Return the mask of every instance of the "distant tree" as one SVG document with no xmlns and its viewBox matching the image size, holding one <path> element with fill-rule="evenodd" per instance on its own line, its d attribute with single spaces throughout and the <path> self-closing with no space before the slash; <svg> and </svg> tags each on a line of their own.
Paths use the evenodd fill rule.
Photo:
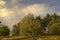
<svg viewBox="0 0 60 40">
<path fill-rule="evenodd" d="M 24 17 L 20 23 L 20 34 L 22 35 L 26 35 L 26 28 L 30 26 L 29 25 L 33 22 L 31 21 L 35 18 L 30 14 L 28 14 L 28 15 Z"/>
<path fill-rule="evenodd" d="M 10 35 L 10 31 L 7 26 L 1 26 L 0 29 L 0 36 L 9 36 Z"/>
<path fill-rule="evenodd" d="M 14 25 L 13 28 L 12 32 L 12 36 L 16 36 L 20 35 L 20 27 L 17 23 L 17 25 Z"/>
<path fill-rule="evenodd" d="M 53 35 L 60 35 L 60 23 L 54 23 L 50 25 L 48 32 L 48 34 Z"/>
<path fill-rule="evenodd" d="M 41 21 L 41 17 L 40 16 L 36 16 L 36 18 L 34 19 Z"/>
<path fill-rule="evenodd" d="M 48 26 L 49 26 L 48 34 L 58 35 L 59 34 L 60 36 L 60 18 L 57 14 L 53 14 L 52 17 L 52 19 Z"/>
<path fill-rule="evenodd" d="M 28 15 L 22 19 L 20 27 L 20 34 L 23 35 L 29 35 L 27 36 L 31 35 L 29 36 L 34 36 L 42 34 L 43 27 L 41 26 L 40 17 L 36 17 L 36 19 L 34 19 L 34 17 L 30 15 Z"/>
<path fill-rule="evenodd" d="M 44 30 L 43 31 L 46 35 L 48 32 L 48 27 L 50 26 L 48 26 L 50 22 L 52 19 L 51 15 L 49 14 L 48 14 L 41 20 L 41 24 Z"/>
<path fill-rule="evenodd" d="M 43 21 L 45 28 L 47 26 L 52 19 L 50 15 L 51 14 L 47 14 L 44 18 Z"/>
<path fill-rule="evenodd" d="M 59 16 L 55 13 L 52 15 L 53 17 L 55 21 L 58 17 Z"/>
<path fill-rule="evenodd" d="M 49 25 L 59 21 L 56 20 L 59 20 L 59 16 L 55 13 L 52 15 L 48 14 L 43 18 L 41 22 L 43 23 L 41 23 L 44 28 L 44 31 L 47 35 L 48 33 L 48 31 L 51 25 Z"/>
</svg>

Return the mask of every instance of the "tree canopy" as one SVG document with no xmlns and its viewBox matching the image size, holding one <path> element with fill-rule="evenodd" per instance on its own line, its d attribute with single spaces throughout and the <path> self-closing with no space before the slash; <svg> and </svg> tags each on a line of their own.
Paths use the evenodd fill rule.
<svg viewBox="0 0 60 40">
<path fill-rule="evenodd" d="M 10 35 L 10 31 L 7 26 L 0 26 L 0 36 L 9 36 Z"/>
</svg>

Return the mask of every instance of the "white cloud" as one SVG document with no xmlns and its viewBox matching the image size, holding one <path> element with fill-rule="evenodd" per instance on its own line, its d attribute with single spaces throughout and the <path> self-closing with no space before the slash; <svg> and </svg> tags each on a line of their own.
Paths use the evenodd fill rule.
<svg viewBox="0 0 60 40">
<path fill-rule="evenodd" d="M 2 8 L 4 9 L 0 9 L 0 17 L 7 17 L 14 12 L 6 8 Z"/>
<path fill-rule="evenodd" d="M 35 15 L 35 16 L 43 13 L 46 8 L 47 7 L 43 4 L 33 4 L 35 5 L 30 5 L 21 10 L 22 13 L 26 14 L 30 13 Z"/>
<path fill-rule="evenodd" d="M 2 0 L 0 0 L 0 6 L 5 6 L 6 2 Z"/>
<path fill-rule="evenodd" d="M 36 4 L 36 3 L 34 4 L 27 5 L 28 6 L 24 5 L 24 7 L 22 6 L 23 4 L 18 3 L 18 5 L 16 5 L 17 3 L 16 3 L 16 0 L 13 0 L 11 1 L 11 4 L 10 4 L 10 1 L 9 2 L 7 1 L 8 3 L 6 3 L 7 2 L 2 0 L 0 1 L 0 4 L 1 6 L 6 6 L 6 8 L 2 8 L 2 9 L 0 9 L 0 17 L 5 25 L 6 24 L 6 25 L 11 26 L 11 25 L 13 25 L 19 22 L 26 15 L 30 13 L 33 14 L 34 16 L 37 16 L 37 15 L 43 15 L 44 16 L 47 12 L 49 12 L 49 11 L 52 12 L 54 9 L 52 9 L 52 7 L 49 6 L 49 7 L 46 4 Z M 7 8 L 7 6 L 11 7 L 11 8 Z M 6 6 L 6 4 L 9 4 Z M 13 5 L 12 7 L 11 5 Z M 11 28 L 10 26 L 9 28 Z M 10 5 L 9 5 L 10 4 Z"/>
</svg>

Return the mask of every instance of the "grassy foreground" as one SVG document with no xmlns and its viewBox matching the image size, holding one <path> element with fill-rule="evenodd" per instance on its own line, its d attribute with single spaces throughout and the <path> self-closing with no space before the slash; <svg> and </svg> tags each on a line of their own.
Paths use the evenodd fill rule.
<svg viewBox="0 0 60 40">
<path fill-rule="evenodd" d="M 60 40 L 60 36 L 46 36 L 34 37 L 36 38 L 32 37 L 27 37 L 21 36 L 17 36 L 15 37 L 0 37 L 0 40 Z"/>
</svg>

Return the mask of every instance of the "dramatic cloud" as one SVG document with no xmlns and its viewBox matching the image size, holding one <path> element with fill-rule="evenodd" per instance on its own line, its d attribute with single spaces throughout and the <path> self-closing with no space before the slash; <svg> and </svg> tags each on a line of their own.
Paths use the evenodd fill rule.
<svg viewBox="0 0 60 40">
<path fill-rule="evenodd" d="M 30 13 L 34 15 L 34 16 L 38 16 L 39 15 L 43 17 L 44 16 L 48 13 L 53 14 L 51 13 L 57 12 L 59 15 L 60 11 L 60 0 L 0 0 L 0 19 L 2 22 L 4 24 L 9 26 L 9 28 L 12 28 L 12 24 L 13 25 L 19 22 L 19 20 L 20 22 L 22 18 L 26 15 Z"/>
<path fill-rule="evenodd" d="M 30 5 L 24 8 L 24 10 L 23 8 L 21 12 L 27 14 L 32 13 L 30 14 L 38 15 L 44 12 L 44 11 L 46 7 L 44 4 L 39 4 L 41 5 L 37 4 L 33 4 L 35 5 Z"/>
<path fill-rule="evenodd" d="M 0 1 L 0 8 L 4 7 L 6 3 L 5 1 L 1 0 Z"/>
<path fill-rule="evenodd" d="M 6 3 L 7 2 L 1 1 L 0 0 L 0 5 L 4 6 Z"/>
<path fill-rule="evenodd" d="M 5 8 L 1 9 L 0 10 L 0 17 L 6 17 L 10 16 L 11 13 L 14 13 L 10 10 Z"/>
</svg>

